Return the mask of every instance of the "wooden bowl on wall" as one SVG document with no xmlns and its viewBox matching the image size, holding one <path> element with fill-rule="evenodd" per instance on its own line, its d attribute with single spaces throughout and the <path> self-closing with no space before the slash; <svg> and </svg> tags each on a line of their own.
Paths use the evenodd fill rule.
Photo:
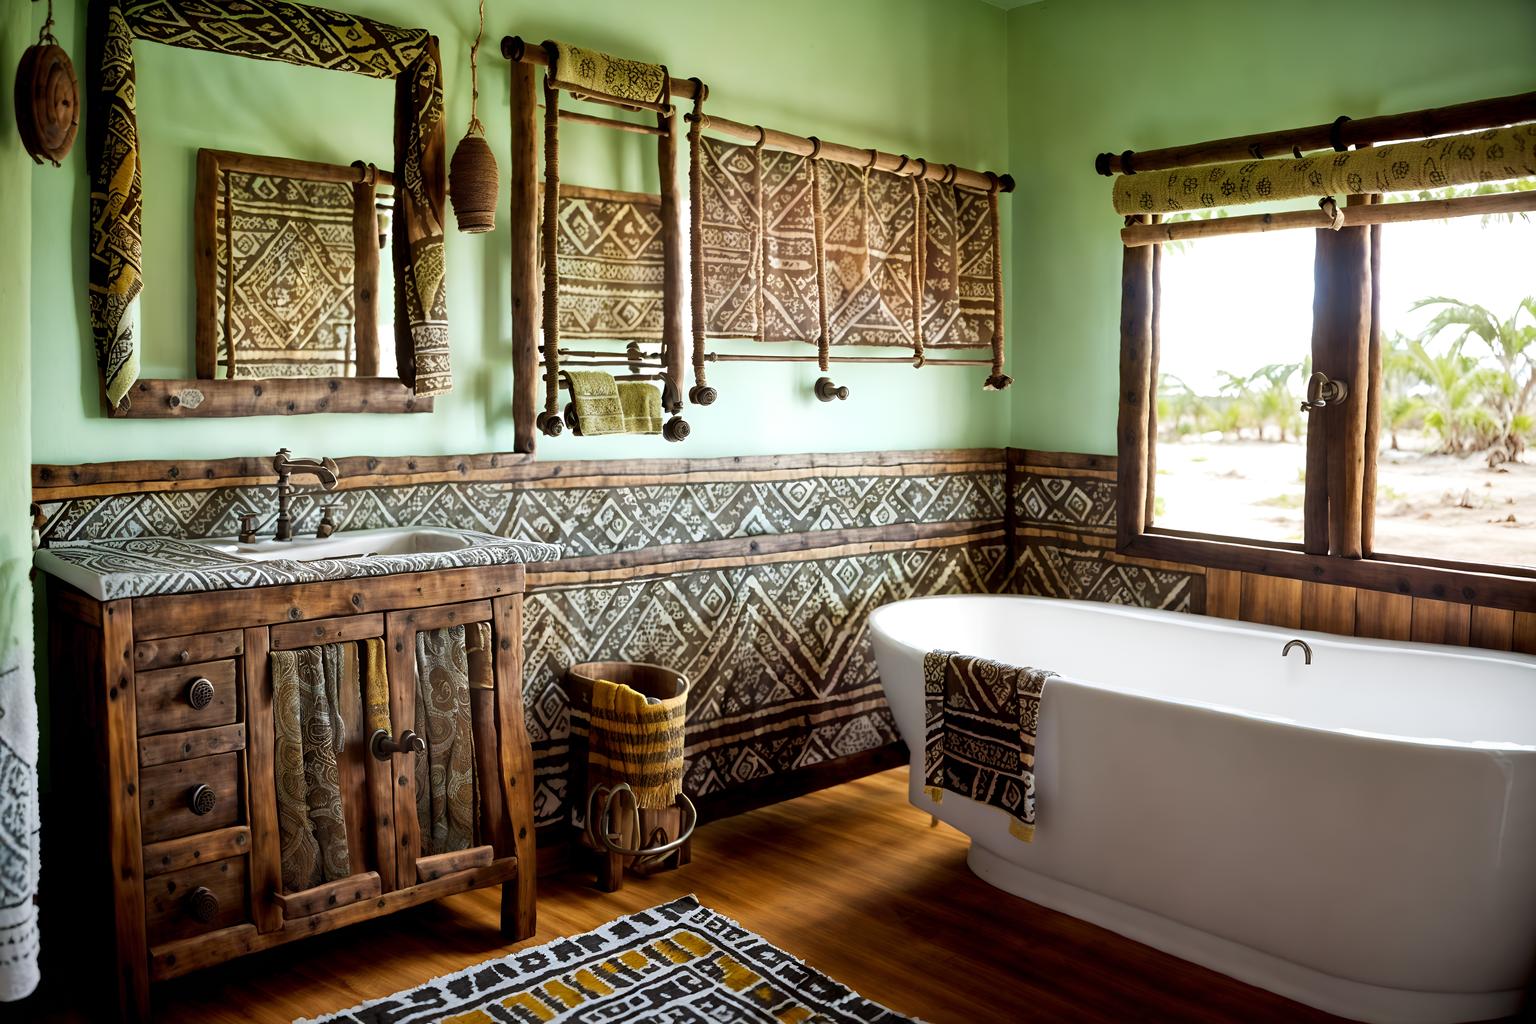
<svg viewBox="0 0 1536 1024">
<path fill-rule="evenodd" d="M 19 64 L 15 86 L 15 110 L 19 133 L 27 152 L 40 165 L 46 158 L 57 167 L 70 151 L 77 135 L 79 111 L 78 84 L 71 60 L 63 48 L 50 42 L 30 46 L 24 53 Z"/>
</svg>

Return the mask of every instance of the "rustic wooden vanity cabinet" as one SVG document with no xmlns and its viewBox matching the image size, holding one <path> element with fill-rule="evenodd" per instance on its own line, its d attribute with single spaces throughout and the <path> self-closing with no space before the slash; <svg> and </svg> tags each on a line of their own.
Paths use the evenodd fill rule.
<svg viewBox="0 0 1536 1024">
<path fill-rule="evenodd" d="M 107 913 L 96 954 L 115 961 L 120 1015 L 133 1021 L 149 1018 L 150 984 L 239 956 L 469 889 L 502 883 L 502 932 L 517 940 L 535 930 L 535 871 L 531 752 L 525 728 L 521 684 L 523 567 L 513 564 L 280 586 L 99 601 L 57 579 L 49 579 L 55 791 L 68 797 L 69 827 L 54 830 L 70 862 L 69 918 L 82 924 Z M 338 759 L 351 860 L 359 873 L 300 892 L 282 892 L 269 654 L 275 650 L 378 637 L 384 640 L 392 726 L 401 734 L 415 719 L 416 631 L 479 622 L 492 624 L 494 688 L 471 693 L 481 847 L 424 857 L 416 810 L 414 751 L 372 755 L 359 692 L 343 695 L 344 748 Z"/>
</svg>

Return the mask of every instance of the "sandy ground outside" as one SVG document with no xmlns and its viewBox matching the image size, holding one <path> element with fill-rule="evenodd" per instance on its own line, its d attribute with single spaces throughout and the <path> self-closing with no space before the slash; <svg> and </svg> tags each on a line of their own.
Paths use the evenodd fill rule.
<svg viewBox="0 0 1536 1024">
<path fill-rule="evenodd" d="M 1378 462 L 1376 549 L 1382 552 L 1500 564 L 1536 565 L 1536 452 L 1527 452 L 1524 461 L 1489 469 L 1484 455 L 1452 456 L 1407 451 L 1383 451 Z M 1157 526 L 1238 537 L 1299 542 L 1302 538 L 1305 448 L 1302 443 L 1191 440 L 1159 443 L 1157 453 Z M 1404 437 L 1402 444 L 1422 444 L 1424 439 Z"/>
</svg>

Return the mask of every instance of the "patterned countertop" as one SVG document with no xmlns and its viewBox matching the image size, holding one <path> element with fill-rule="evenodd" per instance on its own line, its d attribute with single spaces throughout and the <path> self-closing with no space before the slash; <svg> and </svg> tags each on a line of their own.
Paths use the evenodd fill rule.
<svg viewBox="0 0 1536 1024">
<path fill-rule="evenodd" d="M 561 556 L 558 544 L 511 539 L 473 531 L 451 530 L 469 541 L 464 547 L 443 551 L 305 559 L 281 558 L 254 560 L 222 551 L 206 543 L 170 537 L 148 537 L 58 543 L 35 552 L 36 567 L 103 600 L 375 577 L 443 569 L 553 561 Z"/>
</svg>

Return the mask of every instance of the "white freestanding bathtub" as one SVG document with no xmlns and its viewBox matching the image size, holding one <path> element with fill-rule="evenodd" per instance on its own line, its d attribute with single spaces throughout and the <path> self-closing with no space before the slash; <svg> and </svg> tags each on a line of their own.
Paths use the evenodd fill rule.
<svg viewBox="0 0 1536 1024">
<path fill-rule="evenodd" d="M 1449 647 L 1353 639 L 1196 616 L 1042 598 L 956 595 L 903 601 L 875 610 L 869 622 L 882 680 L 900 731 L 912 751 L 911 802 L 971 836 L 969 866 L 998 888 L 1323 1010 L 1368 1021 L 1419 1024 L 1484 1020 L 1517 1012 L 1536 959 L 1536 658 Z M 1036 752 L 1037 832 L 1031 845 L 1010 836 L 1005 812 L 948 792 L 938 805 L 923 795 L 923 654 L 936 647 L 1057 671 L 1044 690 Z M 1310 667 L 1299 648 L 1282 660 L 1282 646 L 1294 637 L 1312 646 Z"/>
</svg>

